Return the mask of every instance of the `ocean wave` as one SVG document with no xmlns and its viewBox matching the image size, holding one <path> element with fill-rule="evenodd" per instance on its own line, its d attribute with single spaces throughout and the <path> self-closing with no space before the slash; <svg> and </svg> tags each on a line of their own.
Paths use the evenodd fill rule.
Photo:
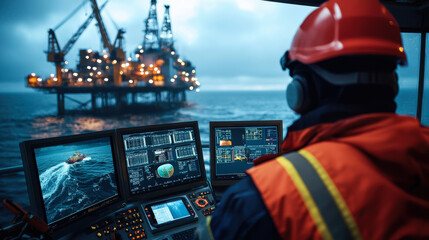
<svg viewBox="0 0 429 240">
<path fill-rule="evenodd" d="M 50 198 L 52 194 L 54 194 L 68 176 L 69 168 L 70 170 L 70 165 L 64 162 L 61 163 L 56 165 L 48 169 L 40 175 L 40 182 L 43 195 L 43 197 L 45 200 Z"/>
</svg>

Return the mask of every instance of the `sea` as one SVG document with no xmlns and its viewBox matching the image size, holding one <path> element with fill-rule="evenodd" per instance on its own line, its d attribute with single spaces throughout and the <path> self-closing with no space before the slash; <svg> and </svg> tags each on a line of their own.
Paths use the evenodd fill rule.
<svg viewBox="0 0 429 240">
<path fill-rule="evenodd" d="M 158 124 L 191 121 L 198 121 L 202 144 L 209 145 L 209 121 L 283 120 L 283 136 L 286 136 L 286 128 L 294 122 L 299 116 L 289 109 L 285 100 L 285 91 L 278 91 L 204 91 L 187 93 L 187 103 L 185 107 L 172 111 L 162 113 L 142 114 L 131 114 L 104 116 L 78 115 L 57 116 L 56 95 L 37 92 L 13 93 L 0 93 L 0 168 L 18 166 L 22 165 L 19 143 L 26 140 L 78 134 L 120 128 Z M 15 201 L 25 209 L 30 210 L 24 171 L 0 175 L 0 200 L 9 199 Z M 40 170 L 42 175 L 49 171 L 54 171 L 77 176 L 73 179 L 67 179 L 68 183 L 79 182 L 78 170 L 79 165 L 73 166 L 68 165 L 59 157 L 40 154 L 50 163 Z M 402 90 L 397 98 L 398 108 L 398 114 L 416 115 L 416 91 Z M 45 196 L 48 202 L 58 201 L 55 196 L 59 194 L 55 181 L 60 181 L 64 183 L 64 179 L 49 179 L 47 174 L 41 184 L 48 189 L 49 196 Z M 95 174 L 101 174 L 99 182 L 86 183 L 90 187 L 110 189 L 114 187 L 114 175 L 104 172 Z M 10 225 L 14 216 L 0 205 L 0 227 Z M 66 212 L 67 204 L 64 208 L 48 214 L 53 219 L 60 218 Z M 209 148 L 203 148 L 206 172 L 209 173 Z M 72 109 L 78 107 L 76 103 L 66 99 L 66 109 Z M 66 203 L 71 204 L 76 201 L 86 201 L 85 195 L 80 195 Z M 86 101 L 88 97 L 84 95 L 74 95 L 72 97 L 82 102 Z M 423 112 L 423 121 L 429 122 L 429 112 Z M 95 159 L 83 159 L 92 165 Z M 102 160 L 104 156 L 91 156 Z M 104 146 L 90 145 L 92 147 L 106 147 Z M 69 156 L 74 150 L 70 149 Z"/>
</svg>

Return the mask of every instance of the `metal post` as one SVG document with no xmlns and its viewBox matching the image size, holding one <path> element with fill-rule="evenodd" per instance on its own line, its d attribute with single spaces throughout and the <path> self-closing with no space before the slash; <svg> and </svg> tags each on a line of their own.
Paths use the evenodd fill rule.
<svg viewBox="0 0 429 240">
<path fill-rule="evenodd" d="M 425 60 L 426 40 L 426 32 L 422 32 L 421 35 L 420 61 L 419 72 L 419 77 L 418 92 L 417 111 L 416 116 L 419 121 L 421 121 L 422 111 L 423 96 L 424 88 L 424 82 L 425 64 Z"/>
</svg>

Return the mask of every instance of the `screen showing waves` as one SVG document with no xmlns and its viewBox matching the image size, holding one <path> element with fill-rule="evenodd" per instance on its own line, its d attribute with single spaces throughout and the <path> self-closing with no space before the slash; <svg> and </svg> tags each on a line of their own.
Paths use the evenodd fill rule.
<svg viewBox="0 0 429 240">
<path fill-rule="evenodd" d="M 46 213 L 48 223 L 52 223 L 81 211 L 93 205 L 115 196 L 118 195 L 116 180 L 114 170 L 113 157 L 110 139 L 109 137 L 77 142 L 69 144 L 60 145 L 35 149 L 35 154 Z"/>
</svg>

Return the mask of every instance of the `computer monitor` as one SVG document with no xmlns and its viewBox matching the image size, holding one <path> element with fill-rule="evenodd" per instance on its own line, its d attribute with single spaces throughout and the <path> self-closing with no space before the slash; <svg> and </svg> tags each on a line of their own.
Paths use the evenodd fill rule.
<svg viewBox="0 0 429 240">
<path fill-rule="evenodd" d="M 115 138 L 115 131 L 100 132 L 85 134 L 27 141 L 20 143 L 21 152 L 32 212 L 46 221 L 54 230 L 69 226 L 73 222 L 80 220 L 103 207 L 119 202 L 121 197 L 120 190 L 119 176 Z"/>
<path fill-rule="evenodd" d="M 225 187 L 235 183 L 241 179 L 246 175 L 245 171 L 253 166 L 253 160 L 265 154 L 274 154 L 278 152 L 282 138 L 282 120 L 276 120 L 274 121 L 236 121 L 210 122 L 210 179 L 213 187 Z"/>
<path fill-rule="evenodd" d="M 197 122 L 186 122 L 182 123 L 178 123 L 148 126 L 123 129 L 118 129 L 117 131 L 122 162 L 126 185 L 126 189 L 128 193 L 127 198 L 149 198 L 187 189 L 205 184 L 206 177 L 200 139 L 199 131 Z"/>
</svg>

